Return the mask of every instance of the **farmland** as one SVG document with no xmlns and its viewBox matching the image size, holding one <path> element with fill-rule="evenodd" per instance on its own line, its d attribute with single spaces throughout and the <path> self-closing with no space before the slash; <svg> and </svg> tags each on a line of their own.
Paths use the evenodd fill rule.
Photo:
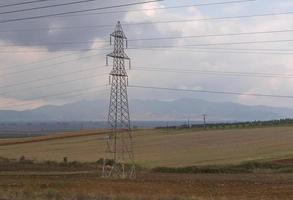
<svg viewBox="0 0 293 200">
<path fill-rule="evenodd" d="M 103 157 L 106 130 L 86 131 L 75 133 L 64 133 L 26 138 L 0 139 L 0 157 L 12 159 L 11 163 L 0 162 L 0 199 L 11 200 L 33 199 L 44 200 L 54 199 L 75 200 L 121 199 L 130 200 L 142 199 L 167 200 L 187 200 L 192 199 L 196 200 L 233 199 L 245 200 L 256 199 L 270 200 L 277 199 L 289 200 L 293 194 L 293 175 L 292 171 L 293 161 L 293 127 L 272 127 L 268 128 L 261 128 L 218 130 L 174 129 L 165 130 L 157 129 L 134 130 L 134 136 L 136 161 L 142 168 L 138 171 L 136 180 L 126 180 L 104 179 L 99 176 L 100 168 L 94 163 Z M 222 171 L 221 166 L 248 167 L 240 163 L 249 162 L 272 163 L 276 166 L 290 166 L 284 170 L 271 170 L 270 168 L 263 170 L 243 171 L 238 173 Z M 164 173 L 152 169 L 160 167 L 168 167 L 170 173 Z M 185 166 L 197 166 L 203 168 L 194 168 L 190 171 L 186 171 Z M 208 168 L 205 166 L 218 166 L 217 170 Z M 64 157 L 68 157 L 68 163 L 63 162 Z"/>
<path fill-rule="evenodd" d="M 34 175 L 12 176 L 13 175 L 0 176 L 0 198 L 9 200 L 28 199 L 47 200 L 51 199 L 86 200 L 116 199 L 135 200 L 143 199 L 158 200 L 192 200 L 219 200 L 231 199 L 248 200 L 272 200 L 277 199 L 290 200 L 292 196 L 293 186 L 293 174 L 277 174 L 279 175 L 265 174 L 218 175 L 200 174 L 193 175 L 161 174 L 149 174 L 145 173 L 140 175 L 136 180 L 107 180 L 99 178 L 94 174 L 80 175 L 56 175 L 52 176 L 40 175 Z"/>
<path fill-rule="evenodd" d="M 215 130 L 199 131 L 191 129 L 169 130 L 157 130 L 151 129 L 134 131 L 134 143 L 136 162 L 143 167 L 149 168 L 166 166 L 167 167 L 177 167 L 197 165 L 224 164 L 235 164 L 252 160 L 268 160 L 292 158 L 293 154 L 293 127 L 278 127 L 274 128 L 270 128 L 219 130 Z M 104 156 L 105 138 L 105 130 L 98 130 L 96 131 L 87 131 L 79 133 L 71 133 L 43 136 L 39 136 L 34 138 L 4 139 L 0 140 L 0 156 L 2 157 L 19 159 L 21 156 L 38 161 L 44 161 L 48 160 L 57 161 L 62 161 L 65 156 L 69 161 L 92 162 L 96 161 Z"/>
</svg>

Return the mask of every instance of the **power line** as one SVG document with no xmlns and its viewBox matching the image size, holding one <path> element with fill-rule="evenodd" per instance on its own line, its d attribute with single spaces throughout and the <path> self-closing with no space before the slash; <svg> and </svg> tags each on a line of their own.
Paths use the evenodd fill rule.
<svg viewBox="0 0 293 200">
<path fill-rule="evenodd" d="M 279 16 L 285 15 L 289 15 L 293 14 L 293 10 L 288 12 L 270 13 L 258 14 L 248 15 L 228 16 L 220 17 L 200 18 L 195 19 L 175 20 L 160 21 L 144 22 L 130 23 L 124 22 L 120 22 L 125 26 L 146 25 L 159 24 L 180 23 L 199 21 L 206 22 L 204 21 L 224 20 L 248 18 L 260 17 Z M 109 28 L 113 25 L 107 24 L 102 24 L 100 25 L 91 25 L 77 26 L 57 27 L 47 28 L 27 29 L 23 29 L 5 30 L 1 30 L 0 32 L 20 32 L 25 31 L 23 32 L 32 31 L 39 31 L 58 30 L 62 30 L 83 29 L 94 29 L 105 28 Z M 12 20 L 21 21 L 21 19 L 26 20 L 26 18 L 20 18 L 19 20 L 17 19 L 10 19 Z M 0 23 L 7 23 L 4 21 L 0 21 Z M 38 19 L 37 16 L 33 18 L 31 19 Z"/>
<path fill-rule="evenodd" d="M 65 57 L 77 54 L 75 53 L 70 53 L 68 54 L 64 54 L 59 56 L 55 56 L 48 58 L 40 60 L 34 62 L 26 63 L 19 65 L 14 65 L 1 68 L 0 68 L 1 70 L 5 69 L 9 69 L 13 68 L 18 67 L 28 66 L 38 64 L 49 61 L 54 60 Z"/>
<path fill-rule="evenodd" d="M 131 39 L 128 41 L 142 41 L 159 40 L 165 40 L 182 39 L 195 38 L 210 37 L 214 37 L 231 36 L 248 35 L 265 34 L 278 33 L 282 33 L 293 32 L 293 29 L 287 29 L 283 30 L 278 30 L 262 31 L 244 32 L 237 33 L 233 33 L 215 34 L 208 34 L 185 36 L 166 37 L 161 37 L 145 38 Z"/>
<path fill-rule="evenodd" d="M 187 70 L 176 68 L 163 68 L 147 67 L 149 68 L 142 67 L 136 68 L 138 67 L 134 67 L 133 70 L 151 71 L 156 72 L 162 72 L 183 73 L 190 73 L 209 74 L 213 75 L 230 76 L 236 76 L 253 77 L 274 78 L 293 78 L 293 74 L 268 73 L 260 73 L 244 72 L 226 71 L 204 70 L 195 70 L 191 69 Z M 16 84 L 8 85 L 1 86 L 0 88 L 5 88 L 5 89 L 21 85 L 22 86 L 31 83 L 54 79 L 56 78 L 84 72 L 89 71 L 95 70 L 99 68 L 104 68 L 108 66 L 99 66 L 98 68 L 96 67 L 89 68 L 72 72 L 60 74 L 53 76 L 21 82 Z M 69 80 L 56 83 L 53 83 L 53 85 L 58 85 L 58 84 L 62 83 L 73 82 L 78 80 L 82 80 L 93 77 L 96 77 L 96 74 L 95 76 L 85 77 L 83 77 L 79 79 L 75 79 L 68 81 Z M 35 89 L 40 88 L 39 86 L 37 87 L 25 88 L 28 89 Z M 0 93 L 0 95 L 11 93 L 12 92 L 3 92 L 5 93 Z M 42 86 L 40 87 L 47 87 L 52 85 L 52 84 Z M 25 90 L 23 88 L 21 89 L 15 91 Z M 105 75 L 107 74 L 102 74 Z"/>
<path fill-rule="evenodd" d="M 18 71 L 10 72 L 1 74 L 0 77 L 2 77 L 13 76 L 13 75 L 22 73 L 29 72 L 37 70 L 41 70 L 45 68 L 55 67 L 62 64 L 69 63 L 71 62 L 80 60 L 96 56 L 97 55 L 101 55 L 99 54 L 95 54 L 93 55 L 81 57 L 74 59 L 64 61 L 56 63 L 51 64 L 51 63 L 47 65 L 43 66 L 38 66 L 31 68 Z"/>
<path fill-rule="evenodd" d="M 198 53 L 217 53 L 224 54 L 222 53 L 237 54 L 253 54 L 257 55 L 261 54 L 278 55 L 291 55 L 293 54 L 292 50 L 290 50 L 280 49 L 280 53 L 277 48 L 276 50 L 273 49 L 264 49 L 264 52 L 259 51 L 261 50 L 255 49 L 257 50 L 251 49 L 238 49 L 230 48 L 232 49 L 227 49 L 221 48 L 223 49 L 215 48 L 179 48 L 182 46 L 176 47 L 177 46 L 173 46 L 171 47 L 141 47 L 129 48 L 129 50 L 141 50 L 154 51 L 152 50 L 161 51 L 173 51 L 180 52 L 185 53 L 183 52 Z M 103 49 L 81 49 L 79 50 L 71 50 L 66 52 L 92 51 L 100 51 Z M 11 51 L 7 51 L 5 52 L 0 52 L 1 53 L 14 53 Z M 24 52 L 13 52 L 16 53 L 26 53 Z M 225 51 L 220 51 L 220 50 L 224 50 Z"/>
<path fill-rule="evenodd" d="M 200 70 L 188 70 L 172 68 L 153 68 L 155 67 L 147 68 L 135 67 L 134 70 L 152 71 L 159 72 L 165 72 L 186 73 L 191 73 L 210 74 L 215 75 L 234 76 L 238 76 L 259 77 L 266 77 L 289 78 L 293 78 L 293 74 L 268 73 L 262 73 L 240 72 L 222 71 Z M 20 85 L 24 85 L 29 83 L 36 82 L 53 79 L 59 77 L 67 76 L 67 75 L 79 73 L 87 71 L 95 70 L 98 68 L 96 67 L 92 68 L 90 68 L 76 71 L 68 73 L 60 74 L 54 76 L 38 79 L 11 85 L 7 85 L 0 87 L 3 88 L 7 88 L 16 86 Z M 91 78 L 97 77 L 97 75 L 93 76 L 82 77 L 82 78 L 63 81 L 51 84 L 48 84 L 36 87 L 25 88 L 25 90 L 42 88 L 60 84 L 74 82 L 74 81 L 83 80 Z M 4 95 L 12 92 L 2 92 L 4 93 L 0 93 L 0 95 Z M 24 89 L 22 88 L 18 90 L 15 91 L 23 91 Z M 102 67 L 107 67 L 105 66 L 99 66 Z M 103 75 L 107 75 L 105 74 L 100 74 Z"/>
<path fill-rule="evenodd" d="M 168 49 L 166 48 L 137 48 L 136 50 L 156 51 L 173 51 L 181 53 L 187 53 L 185 52 L 194 53 L 208 53 L 227 54 L 243 54 L 260 55 L 264 54 L 264 55 L 268 54 L 269 55 L 292 55 L 293 53 L 293 52 L 278 52 L 278 50 L 273 51 L 275 50 L 266 49 L 265 52 L 257 51 L 259 50 L 252 51 L 248 51 L 245 49 L 235 49 L 235 50 L 239 50 L 237 51 L 233 51 L 234 49 L 225 49 L 221 49 L 225 51 L 216 51 L 218 50 L 222 50 L 218 48 L 197 48 L 199 47 L 191 48 L 179 48 L 173 47 Z M 283 50 L 284 49 L 280 50 L 283 51 Z M 249 49 L 252 50 L 254 49 Z M 287 50 L 290 51 L 292 50 Z"/>
<path fill-rule="evenodd" d="M 193 44 L 173 45 L 165 45 L 157 46 L 159 45 L 153 46 L 135 46 L 129 47 L 127 48 L 133 50 L 142 49 L 148 49 L 163 48 L 167 48 L 186 47 L 207 46 L 222 45 L 230 45 L 249 44 L 268 43 L 276 43 L 289 42 L 293 42 L 293 39 L 284 39 L 280 40 L 261 40 L 255 41 L 231 42 L 215 43 L 211 43 Z M 79 51 L 83 51 L 102 50 L 109 50 L 109 48 L 83 48 L 85 49 L 67 50 L 62 50 L 65 51 L 70 52 Z M 30 51 L 26 50 L 28 51 L 0 51 L 0 53 L 17 53 L 36 52 L 43 52 L 40 50 Z"/>
<path fill-rule="evenodd" d="M 66 92 L 54 93 L 56 94 L 48 95 L 36 96 L 31 98 L 21 99 L 24 101 L 32 101 L 36 100 L 45 99 L 52 97 L 64 96 L 70 94 L 74 94 L 78 92 L 81 92 L 93 89 L 104 87 L 108 86 L 108 84 L 104 84 L 106 85 L 100 85 L 98 86 L 85 88 L 73 90 Z M 3 107 L 3 105 L 6 106 L 18 106 L 22 105 L 20 106 L 26 105 L 26 103 L 24 104 L 14 104 L 10 105 L 9 103 L 9 105 L 5 104 L 1 104 Z M 27 104 L 29 105 L 32 103 Z"/>
<path fill-rule="evenodd" d="M 44 18 L 48 17 L 64 15 L 69 14 L 79 13 L 92 11 L 109 9 L 122 7 L 126 7 L 131 6 L 144 4 L 163 1 L 165 0 L 149 0 L 151 1 L 138 2 L 123 4 L 110 6 L 95 8 L 80 10 L 64 12 L 57 13 L 44 15 L 33 16 L 29 17 L 19 18 L 8 19 L 0 21 L 0 23 L 5 23 L 21 21 L 36 19 Z"/>
<path fill-rule="evenodd" d="M 267 40 L 249 41 L 231 42 L 213 43 L 208 43 L 196 44 L 192 44 L 174 45 L 163 45 L 159 46 L 159 45 L 154 46 L 138 47 L 131 47 L 128 49 L 145 48 L 165 48 L 182 47 L 187 47 L 202 46 L 206 46 L 223 45 L 233 45 L 246 44 L 250 44 L 267 43 L 272 43 L 293 42 L 293 39 L 283 39 L 279 40 Z"/>
<path fill-rule="evenodd" d="M 288 11 L 290 12 L 272 13 L 258 14 L 250 15 L 246 15 L 230 16 L 220 17 L 202 18 L 195 19 L 177 20 L 159 21 L 148 22 L 130 23 L 124 23 L 124 26 L 130 25 L 128 26 L 135 25 L 145 25 L 160 24 L 177 23 L 182 23 L 198 21 L 204 21 L 217 20 L 234 19 L 249 18 L 260 17 L 275 16 L 284 15 L 288 15 L 293 14 L 293 11 Z M 105 24 L 104 26 L 106 26 Z"/>
<path fill-rule="evenodd" d="M 285 15 L 289 15 L 293 14 L 293 10 L 288 12 L 270 13 L 258 14 L 248 15 L 228 16 L 221 17 L 201 18 L 194 19 L 176 20 L 158 21 L 146 22 L 142 22 L 132 23 L 122 22 L 124 26 L 147 25 L 159 24 L 180 23 L 184 23 L 189 22 L 200 21 L 204 22 L 204 21 L 232 19 L 252 18 L 257 17 L 279 16 Z M 23 32 L 38 31 L 59 30 L 64 30 L 85 29 L 90 29 L 105 28 L 109 28 L 113 25 L 107 24 L 103 24 L 105 25 L 93 25 L 75 26 L 59 27 L 53 28 L 55 27 L 49 28 L 28 29 L 23 29 L 5 30 L 1 30 L 0 32 Z M 7 23 L 4 21 L 0 21 L 0 23 Z M 24 20 L 26 19 L 24 18 L 20 18 Z M 20 21 L 22 20 L 17 20 Z"/>
<path fill-rule="evenodd" d="M 34 1 L 29 1 L 17 3 L 8 4 L 0 5 L 0 8 L 10 7 L 15 6 L 23 5 L 36 3 L 40 3 L 50 1 L 56 1 L 54 0 L 32 0 Z"/>
<path fill-rule="evenodd" d="M 55 82 L 56 83 L 47 84 L 39 86 L 23 88 L 17 89 L 19 90 L 15 90 L 12 92 L 4 92 L 0 93 L 0 95 L 4 95 L 13 93 L 17 91 L 21 91 L 28 90 L 36 89 L 45 88 L 53 86 L 66 84 L 78 81 L 91 79 L 106 75 L 109 73 L 103 73 L 105 74 L 101 74 L 95 75 L 87 76 L 79 78 L 72 79 L 63 81 Z"/>
<path fill-rule="evenodd" d="M 57 45 L 55 46 L 66 45 L 78 45 L 94 43 L 104 43 L 104 41 L 98 41 L 93 40 L 89 41 L 67 41 L 69 42 L 63 41 L 55 42 L 45 43 L 47 42 L 41 43 L 34 43 L 28 44 L 25 46 L 53 46 Z M 18 46 L 20 45 L 14 44 L 9 44 L 7 45 L 0 45 L 0 47 L 11 47 Z"/>
<path fill-rule="evenodd" d="M 133 67 L 132 70 L 150 71 L 155 72 L 162 72 L 181 73 L 189 73 L 208 74 L 215 75 L 232 76 L 236 76 L 253 77 L 272 78 L 286 78 L 290 79 L 293 78 L 293 74 L 270 73 L 247 72 L 226 71 L 208 70 L 202 70 L 188 69 L 176 68 L 160 67 L 162 68 L 154 67 Z M 195 66 L 191 66 L 189 67 L 193 67 Z"/>
<path fill-rule="evenodd" d="M 219 2 L 205 3 L 186 5 L 170 6 L 164 7 L 150 8 L 142 9 L 124 10 L 112 11 L 93 13 L 86 13 L 69 15 L 55 16 L 58 17 L 69 17 L 82 16 L 95 15 L 112 14 L 121 13 L 138 12 L 145 11 L 162 10 L 175 9 L 182 8 L 195 7 L 210 6 L 217 5 L 232 4 L 249 2 L 253 2 L 257 0 L 240 0 L 238 1 L 229 1 Z"/>
<path fill-rule="evenodd" d="M 0 90 L 2 88 L 9 88 L 13 87 L 20 86 L 32 83 L 48 80 L 51 80 L 57 78 L 66 76 L 74 74 L 76 74 L 89 71 L 95 70 L 99 68 L 109 67 L 107 66 L 100 66 L 98 67 L 93 67 L 81 70 L 59 74 L 52 76 L 36 79 L 31 80 L 27 81 L 19 82 L 14 84 L 8 85 L 6 85 L 0 86 Z"/>
<path fill-rule="evenodd" d="M 170 68 L 167 69 L 172 69 L 172 71 L 165 71 L 166 69 L 159 68 L 152 68 L 150 69 L 151 70 L 147 69 L 144 71 L 152 71 L 152 70 L 153 69 L 160 69 L 160 71 L 158 70 L 153 70 L 154 71 L 165 72 L 187 73 L 194 72 L 208 74 L 224 75 L 233 76 L 241 76 L 268 77 L 274 77 L 289 78 L 293 78 L 293 75 L 288 74 L 264 73 L 257 73 L 241 72 L 237 72 L 217 71 L 197 70 L 187 70 L 179 71 L 179 69 L 178 68 L 175 72 L 174 69 Z M 16 90 L 13 91 L 13 92 L 18 91 L 28 90 L 32 89 L 36 89 L 53 86 L 63 84 L 69 83 L 81 80 L 89 79 L 98 77 L 99 76 L 106 75 L 106 72 L 105 74 L 101 74 L 92 76 L 80 77 L 82 78 L 67 80 L 59 82 L 35 87 L 23 88 Z M 50 77 L 22 83 L 18 85 L 24 85 L 22 84 L 40 81 L 54 78 L 71 74 L 76 73 L 82 72 L 90 70 L 97 69 L 98 68 L 91 68 L 87 69 L 73 72 L 72 73 L 62 74 L 55 76 Z M 3 95 L 11 93 L 11 92 L 2 92 L 4 93 L 0 93 L 0 95 Z M 139 68 L 139 70 L 143 70 L 146 68 Z M 5 88 L 9 87 L 10 86 L 5 86 Z M 137 71 L 137 68 L 133 69 Z"/>
<path fill-rule="evenodd" d="M 248 35 L 265 34 L 284 33 L 293 32 L 293 29 L 286 29 L 285 30 L 281 30 L 261 31 L 245 32 L 235 33 L 217 34 L 197 35 L 185 36 L 165 37 L 160 37 L 144 38 L 130 39 L 127 41 L 131 42 L 142 41 L 163 40 L 167 40 L 184 39 L 200 38 L 211 37 L 216 37 L 231 36 Z M 89 41 L 63 41 L 47 43 L 35 43 L 29 44 L 27 45 L 38 46 L 42 46 L 67 45 L 89 44 L 92 43 L 104 43 L 105 41 L 103 40 L 99 41 L 91 40 Z M 6 45 L 0 45 L 0 47 L 20 46 L 19 45 L 13 44 L 10 44 Z"/>
<path fill-rule="evenodd" d="M 264 97 L 281 98 L 286 98 L 293 99 L 293 96 L 279 95 L 269 94 L 251 93 L 232 92 L 222 91 L 204 90 L 186 89 L 181 89 L 171 88 L 161 87 L 149 86 L 135 85 L 131 85 L 127 87 L 136 88 L 145 89 L 162 90 L 171 91 L 188 92 L 206 93 L 216 94 L 233 95 L 250 96 Z"/>
<path fill-rule="evenodd" d="M 47 99 L 51 97 L 59 97 L 59 99 L 66 99 L 71 98 L 75 96 L 79 96 L 84 93 L 88 93 L 89 91 L 93 90 L 97 92 L 101 91 L 105 91 L 105 89 L 101 90 L 97 90 L 97 88 L 108 86 L 109 85 L 101 85 L 99 86 L 91 87 L 78 90 L 74 90 L 69 92 L 55 94 L 53 95 L 40 96 L 34 99 L 25 100 L 27 101 L 31 101 L 43 99 Z M 13 108 L 23 106 L 32 105 L 35 103 L 29 102 L 25 103 L 20 103 L 5 105 Z M 70 94 L 72 95 L 67 95 Z M 66 95 L 68 96 L 65 96 Z M 63 96 L 65 97 L 62 97 Z"/>
<path fill-rule="evenodd" d="M 147 86 L 135 85 L 131 85 L 127 87 L 144 89 L 165 90 L 170 91 L 191 92 L 206 93 L 218 94 L 233 95 L 252 96 L 264 97 L 283 98 L 288 98 L 292 99 L 293 97 L 293 96 L 278 95 L 268 94 L 248 93 L 234 92 L 218 91 L 204 90 L 184 89 L 169 88 L 161 87 Z M 87 91 L 88 90 L 96 89 L 96 87 L 90 87 L 88 88 L 80 89 L 67 92 L 64 92 L 51 95 L 41 96 L 28 99 L 26 99 L 26 101 L 30 101 L 35 100 L 47 98 L 51 97 L 62 96 L 69 94 L 73 94 L 77 92 L 79 92 L 83 93 Z M 14 106 L 12 107 L 19 106 L 29 105 L 34 104 L 29 102 L 29 103 L 20 104 L 16 104 L 10 105 L 8 106 Z M 102 86 L 97 86 L 100 87 L 104 87 L 109 85 L 100 85 Z"/>
<path fill-rule="evenodd" d="M 62 52 L 77 52 L 94 51 L 100 51 L 104 50 L 106 51 L 110 49 L 108 48 L 78 48 L 74 49 L 68 50 L 61 50 Z M 0 53 L 49 53 L 47 52 L 49 51 L 40 49 L 38 50 L 25 50 L 17 51 L 13 50 L 9 51 L 0 51 Z M 71 53 L 73 54 L 75 53 Z"/>
<path fill-rule="evenodd" d="M 67 2 L 69 3 L 56 4 L 44 6 L 35 7 L 23 9 L 15 10 L 10 11 L 0 12 L 0 15 L 7 14 L 23 12 L 28 11 L 44 9 L 58 7 L 70 5 L 80 4 L 85 3 L 97 1 L 98 0 L 81 0 L 83 1 Z"/>
<path fill-rule="evenodd" d="M 47 58 L 40 60 L 28 63 L 26 63 L 18 65 L 14 65 L 8 66 L 1 68 L 0 69 L 3 70 L 8 69 L 21 67 L 33 65 L 38 64 L 49 61 L 54 60 L 65 57 L 78 54 L 80 52 L 76 52 L 72 53 L 69 53 L 57 56 L 52 56 L 54 57 Z M 92 56 L 99 55 L 103 55 L 105 54 L 100 54 L 100 53 L 99 54 L 95 54 Z M 79 59 L 81 59 L 80 57 Z"/>
<path fill-rule="evenodd" d="M 208 50 L 223 50 L 228 51 L 232 50 L 237 51 L 266 51 L 271 52 L 269 51 L 278 52 L 293 52 L 293 49 L 276 49 L 260 48 L 231 48 L 215 47 L 196 47 L 194 48 L 186 48 L 187 50 L 190 49 Z"/>
<path fill-rule="evenodd" d="M 207 48 L 203 47 L 185 48 L 180 48 L 172 47 L 172 49 L 167 49 L 161 48 L 163 49 L 158 48 L 154 48 L 138 49 L 139 50 L 146 50 L 150 51 L 154 50 L 159 51 L 170 51 L 183 52 L 183 53 L 187 52 L 194 53 L 227 53 L 246 54 L 274 54 L 289 55 L 293 54 L 293 50 L 289 49 L 273 49 L 247 48 L 219 48 L 213 47 Z"/>
</svg>

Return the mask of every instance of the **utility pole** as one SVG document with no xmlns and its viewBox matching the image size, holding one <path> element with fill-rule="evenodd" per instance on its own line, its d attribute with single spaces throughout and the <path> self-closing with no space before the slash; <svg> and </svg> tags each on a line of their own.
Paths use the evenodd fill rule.
<svg viewBox="0 0 293 200">
<path fill-rule="evenodd" d="M 167 130 L 167 134 L 169 131 L 169 122 L 167 120 L 166 128 Z"/>
<path fill-rule="evenodd" d="M 204 129 L 205 128 L 206 130 L 206 114 L 203 114 Z"/>
<path fill-rule="evenodd" d="M 110 100 L 108 118 L 108 126 L 112 131 L 107 135 L 106 157 L 103 164 L 103 177 L 130 178 L 135 178 L 135 167 L 133 149 L 132 136 L 130 128 L 130 121 L 128 101 L 127 91 L 128 81 L 128 76 L 125 67 L 125 60 L 129 60 L 129 69 L 130 67 L 130 59 L 124 51 L 125 45 L 127 48 L 127 38 L 124 33 L 120 22 L 118 22 L 114 31 L 110 36 L 110 44 L 112 44 L 112 39 L 114 39 L 114 51 L 106 56 L 108 65 L 108 57 L 113 58 L 113 67 L 110 73 L 109 80 L 111 87 Z"/>
</svg>

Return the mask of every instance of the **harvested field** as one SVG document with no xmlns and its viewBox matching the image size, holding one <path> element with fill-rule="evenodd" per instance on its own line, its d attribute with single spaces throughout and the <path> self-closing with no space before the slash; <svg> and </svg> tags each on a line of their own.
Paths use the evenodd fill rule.
<svg viewBox="0 0 293 200">
<path fill-rule="evenodd" d="M 128 200 L 216 200 L 236 199 L 241 200 L 273 200 L 277 199 L 290 200 L 293 195 L 293 173 L 286 173 L 292 169 L 293 145 L 293 127 L 273 128 L 197 131 L 192 129 L 184 130 L 138 130 L 134 132 L 136 157 L 137 162 L 142 166 L 147 168 L 160 167 L 178 167 L 197 165 L 204 167 L 204 165 L 223 165 L 215 168 L 205 168 L 216 172 L 212 174 L 208 171 L 202 174 L 196 169 L 192 168 L 189 175 L 184 173 L 185 167 L 180 173 L 176 173 L 178 169 L 174 168 L 173 173 L 163 173 L 153 170 L 139 170 L 137 180 L 113 180 L 100 178 L 100 168 L 95 162 L 103 156 L 105 141 L 105 130 L 94 132 L 88 132 L 42 136 L 31 138 L 8 139 L 0 140 L 0 157 L 3 157 L 0 170 L 0 199 L 9 200 L 101 200 L 123 199 Z M 252 160 L 265 161 L 261 163 L 236 165 L 234 169 L 228 164 L 236 164 Z M 240 173 L 222 173 L 222 170 L 231 170 L 246 169 Z M 4 158 L 16 158 L 10 161 Z M 249 172 L 251 167 L 251 173 L 245 173 L 247 168 Z M 253 166 L 260 166 L 255 171 Z M 87 161 L 87 163 L 74 162 L 79 161 Z M 22 155 L 25 159 L 19 160 Z M 69 159 L 64 162 L 64 157 Z"/>
<path fill-rule="evenodd" d="M 253 160 L 272 160 L 293 158 L 293 127 L 277 127 L 275 128 L 241 129 L 229 130 L 218 130 L 198 131 L 190 129 L 176 130 L 138 130 L 134 132 L 135 152 L 136 160 L 139 165 L 150 168 L 161 166 L 176 167 L 199 165 L 228 164 L 235 164 Z M 22 156 L 39 161 L 44 161 L 48 160 L 57 161 L 62 161 L 65 156 L 70 161 L 92 162 L 96 161 L 104 156 L 105 138 L 105 129 L 100 131 L 87 133 L 75 133 L 63 135 L 61 134 L 34 138 L 4 139 L 0 140 L 0 157 L 13 158 L 18 159 Z"/>
<path fill-rule="evenodd" d="M 98 178 L 95 174 L 88 174 L 62 175 L 46 176 L 42 175 L 0 176 L 0 198 L 12 200 L 21 199 L 36 199 L 40 200 L 55 199 L 66 199 L 70 200 L 83 199 L 89 200 L 98 199 L 123 199 L 127 200 L 138 199 L 157 199 L 172 200 L 176 199 L 213 200 L 235 199 L 240 200 L 271 200 L 278 199 L 287 200 L 292 199 L 293 191 L 293 174 L 269 174 L 225 175 L 213 175 L 205 174 L 201 175 L 167 174 L 160 174 L 144 173 L 138 175 L 138 180 L 107 180 Z"/>
</svg>

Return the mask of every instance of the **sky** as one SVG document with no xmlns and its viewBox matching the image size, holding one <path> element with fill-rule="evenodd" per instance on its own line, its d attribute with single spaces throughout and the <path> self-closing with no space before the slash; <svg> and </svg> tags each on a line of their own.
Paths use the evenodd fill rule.
<svg viewBox="0 0 293 200">
<path fill-rule="evenodd" d="M 262 0 L 248 1 L 230 0 L 236 2 L 223 4 L 194 6 L 169 9 L 155 9 L 176 6 L 228 2 L 227 0 L 167 0 L 159 2 L 112 9 L 73 14 L 66 16 L 52 17 L 3 23 L 5 20 L 35 16 L 137 2 L 142 2 L 142 0 L 116 1 L 112 0 L 106 1 L 100 0 L 79 4 L 27 11 L 6 13 L 10 11 L 29 9 L 28 8 L 72 2 L 78 0 L 52 0 L 40 3 L 8 7 L 1 7 L 1 5 L 23 2 L 22 0 L 1 0 L 0 6 L 0 109 L 22 110 L 35 108 L 46 105 L 58 105 L 76 101 L 109 98 L 109 92 L 108 79 L 111 66 L 106 66 L 106 54 L 110 53 L 113 49 L 109 42 L 109 36 L 113 31 L 117 21 L 121 21 L 125 33 L 129 40 L 129 48 L 125 51 L 131 59 L 131 68 L 128 72 L 130 85 L 137 85 L 180 89 L 251 93 L 269 94 L 287 96 L 293 95 L 293 78 L 284 77 L 293 74 L 293 42 L 292 31 L 286 30 L 293 30 L 293 14 L 218 20 L 191 20 L 187 22 L 146 24 L 147 22 L 174 21 L 192 19 L 202 19 L 293 12 L 293 2 L 289 0 Z M 232 102 L 250 105 L 260 105 L 293 108 L 293 98 L 283 98 L 261 97 L 239 95 L 230 95 L 156 90 L 128 87 L 129 99 L 155 99 L 168 101 L 181 98 L 195 98 L 219 102 Z M 282 74 L 282 77 L 264 77 L 238 76 L 227 74 L 227 72 Z M 150 40 L 136 40 L 138 39 L 176 37 L 186 36 L 201 36 L 189 38 Z M 236 33 L 279 31 L 283 32 L 236 35 L 227 35 Z M 276 41 L 272 42 L 241 44 L 226 44 L 231 43 L 253 42 L 256 41 Z M 155 47 L 169 46 L 169 48 L 146 48 Z M 217 71 L 217 73 L 207 73 L 207 71 Z M 124 11 L 115 14 L 111 11 Z M 210 36 L 225 34 L 227 36 Z"/>
</svg>

